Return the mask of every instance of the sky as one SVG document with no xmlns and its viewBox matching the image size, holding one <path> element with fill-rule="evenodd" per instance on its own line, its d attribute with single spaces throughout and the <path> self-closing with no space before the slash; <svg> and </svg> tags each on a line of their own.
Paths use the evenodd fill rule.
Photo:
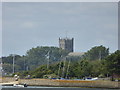
<svg viewBox="0 0 120 90">
<path fill-rule="evenodd" d="M 116 2 L 64 2 L 26 2 L 28 3 L 22 2 L 3 2 L 2 7 L 2 56 L 7 56 L 10 54 L 12 54 L 25 55 L 27 50 L 28 50 L 34 47 L 41 46 L 52 46 L 59 47 L 59 37 L 65 38 L 64 37 L 74 38 L 74 52 L 86 52 L 92 48 L 92 47 L 102 45 L 110 49 L 110 52 L 115 52 L 118 48 L 118 3 Z"/>
<path fill-rule="evenodd" d="M 0 56 L 2 56 L 2 3 L 0 1 Z"/>
</svg>

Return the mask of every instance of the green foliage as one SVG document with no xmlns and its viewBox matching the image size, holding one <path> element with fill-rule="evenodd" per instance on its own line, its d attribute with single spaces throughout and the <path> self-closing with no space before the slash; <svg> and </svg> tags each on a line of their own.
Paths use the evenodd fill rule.
<svg viewBox="0 0 120 90">
<path fill-rule="evenodd" d="M 105 59 L 101 60 L 85 60 L 73 61 L 75 62 L 71 61 L 70 59 L 66 60 L 65 62 L 65 60 L 61 62 L 52 64 L 49 67 L 49 69 L 47 69 L 46 65 L 42 65 L 38 68 L 33 71 L 29 71 L 31 72 L 29 74 L 34 78 L 42 78 L 46 76 L 47 78 L 52 74 L 54 74 L 56 76 L 66 78 L 77 78 L 92 77 L 106 77 L 112 73 L 114 73 L 115 75 L 115 73 L 119 74 L 120 70 L 119 68 L 120 64 L 119 60 L 120 58 L 120 51 L 116 51 L 116 52 L 110 55 L 104 60 Z M 69 64 L 69 60 L 72 62 L 70 63 Z M 59 69 L 59 73 L 58 75 L 58 71 Z M 69 70 L 68 68 L 69 65 Z M 64 71 L 63 69 L 64 67 Z"/>
<path fill-rule="evenodd" d="M 13 55 L 11 53 L 10 55 L 6 57 L 2 57 L 2 63 L 12 64 L 13 62 Z M 19 55 L 15 55 L 14 57 L 16 60 L 22 57 Z"/>
<path fill-rule="evenodd" d="M 120 50 L 119 50 L 114 53 L 110 55 L 108 55 L 109 53 L 109 48 L 105 48 L 103 45 L 94 47 L 88 51 L 87 51 L 83 57 L 75 56 L 66 56 L 69 54 L 66 51 L 56 47 L 39 47 L 33 48 L 27 51 L 26 55 L 24 56 L 15 55 L 15 72 L 20 72 L 16 74 L 20 75 L 23 79 L 23 77 L 25 78 L 29 75 L 33 78 L 41 78 L 46 77 L 44 78 L 52 77 L 50 78 L 55 77 L 71 78 L 75 78 L 94 77 L 105 77 L 109 75 L 116 74 L 120 74 Z M 11 54 L 10 56 L 4 57 L 2 57 L 3 65 L 4 72 L 11 73 L 12 73 L 13 61 L 13 57 Z M 47 62 L 49 59 L 49 68 L 47 68 Z"/>
<path fill-rule="evenodd" d="M 84 59 L 89 60 L 99 60 L 103 59 L 107 56 L 109 55 L 109 48 L 105 48 L 105 47 L 101 45 L 102 46 L 96 46 L 91 49 L 84 54 L 86 55 L 83 55 Z"/>
<path fill-rule="evenodd" d="M 37 46 L 39 47 L 33 48 L 27 51 L 25 56 L 23 56 L 15 55 L 14 57 L 15 61 L 14 59 L 15 63 L 15 72 L 25 71 L 28 70 L 32 70 L 40 66 L 40 65 L 44 65 L 47 64 L 48 58 L 49 55 L 49 64 L 55 63 L 62 59 L 63 58 L 69 53 L 67 52 L 66 51 L 56 47 L 41 47 Z M 2 61 L 4 65 L 3 66 L 5 70 L 5 72 L 10 72 L 12 73 L 13 55 L 12 54 L 6 57 L 2 57 Z"/>
<path fill-rule="evenodd" d="M 42 77 L 46 79 L 49 78 L 58 78 L 58 75 L 54 74 L 47 74 L 49 75 L 45 75 Z"/>
<path fill-rule="evenodd" d="M 11 64 L 13 63 L 13 56 L 11 55 L 7 57 L 2 57 L 2 63 L 5 63 L 8 64 L 6 63 Z"/>
<path fill-rule="evenodd" d="M 94 63 L 97 61 L 92 61 L 92 65 L 90 61 L 86 60 L 82 60 L 78 62 L 72 62 L 70 65 L 69 70 L 68 67 L 69 62 L 68 61 L 64 62 L 64 61 L 57 64 L 50 65 L 50 68 L 48 69 L 47 70 L 46 65 L 41 66 L 35 70 L 36 71 L 31 72 L 32 77 L 37 78 L 41 78 L 45 75 L 53 74 L 58 75 L 59 77 L 67 78 L 71 77 L 72 79 L 72 77 L 81 78 L 88 76 L 95 76 L 96 74 L 99 75 L 99 72 L 98 74 L 99 70 L 98 72 L 96 71 L 97 72 L 92 71 L 96 68 L 93 66 L 97 66 L 98 68 L 97 64 L 98 66 L 98 63 Z M 59 76 L 58 74 L 59 66 L 60 65 L 61 67 L 60 66 Z M 63 73 L 63 69 L 64 67 L 64 71 Z M 68 68 L 68 73 L 67 71 Z"/>
<path fill-rule="evenodd" d="M 66 51 L 56 47 L 35 47 L 37 48 L 33 48 L 28 51 L 27 50 L 27 55 L 26 55 L 29 67 L 31 67 L 31 65 L 34 65 L 35 67 L 30 69 L 34 69 L 36 67 L 38 66 L 36 65 L 42 65 L 47 64 L 48 58 L 49 56 L 49 61 L 50 65 L 52 63 L 54 63 L 60 60 L 68 54 L 68 52 L 66 52 Z"/>
<path fill-rule="evenodd" d="M 44 75 L 48 74 L 52 74 L 54 72 L 50 69 L 48 69 L 47 70 L 46 65 L 43 65 L 33 71 L 30 71 L 31 77 L 36 78 L 43 78 Z"/>
<path fill-rule="evenodd" d="M 12 65 L 10 64 L 4 64 L 2 65 L 4 72 L 6 72 L 8 73 L 12 72 Z"/>
<path fill-rule="evenodd" d="M 119 74 L 120 76 L 120 50 L 117 50 L 116 52 L 110 55 L 106 58 L 106 65 L 108 70 L 110 74 Z"/>
</svg>

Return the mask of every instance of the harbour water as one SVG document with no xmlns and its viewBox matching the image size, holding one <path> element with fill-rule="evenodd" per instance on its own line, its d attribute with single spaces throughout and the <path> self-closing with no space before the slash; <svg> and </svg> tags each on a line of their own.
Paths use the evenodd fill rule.
<svg viewBox="0 0 120 90">
<path fill-rule="evenodd" d="M 30 90 L 31 89 L 31 90 L 34 90 L 35 89 L 35 90 L 56 90 L 56 89 L 59 90 L 60 89 L 60 90 L 113 90 L 113 89 L 103 89 L 103 88 L 82 88 L 82 87 L 46 87 L 44 86 L 44 87 L 43 86 L 28 86 L 28 87 L 24 87 L 24 88 L 13 87 L 13 86 L 2 86 L 2 90 L 13 90 L 14 89 L 14 90 L 27 90 L 27 89 Z M 117 88 L 116 90 L 118 90 Z M 115 89 L 114 89 L 115 90 Z"/>
</svg>

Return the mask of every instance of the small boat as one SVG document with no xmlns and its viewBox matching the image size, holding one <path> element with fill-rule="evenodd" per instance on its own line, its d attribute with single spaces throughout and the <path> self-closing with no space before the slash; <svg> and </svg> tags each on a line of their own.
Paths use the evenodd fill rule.
<svg viewBox="0 0 120 90">
<path fill-rule="evenodd" d="M 96 78 L 86 78 L 85 80 L 93 81 L 94 80 L 98 80 L 98 77 L 94 77 Z"/>
<path fill-rule="evenodd" d="M 96 78 L 92 78 L 92 80 L 98 80 L 98 77 L 94 77 Z"/>
<path fill-rule="evenodd" d="M 27 87 L 27 84 L 19 85 L 21 84 L 13 84 L 14 87 Z"/>
</svg>

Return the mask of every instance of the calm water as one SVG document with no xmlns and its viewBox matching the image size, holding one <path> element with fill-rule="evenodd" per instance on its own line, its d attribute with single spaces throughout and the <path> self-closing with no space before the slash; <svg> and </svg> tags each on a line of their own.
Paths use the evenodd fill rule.
<svg viewBox="0 0 120 90">
<path fill-rule="evenodd" d="M 56 89 L 55 88 L 57 89 L 58 88 L 61 90 L 66 90 L 64 89 L 71 90 L 71 89 L 74 90 L 72 89 L 79 90 L 113 90 L 113 89 L 107 89 L 95 88 L 83 88 L 75 87 L 77 88 L 73 87 L 75 88 L 71 87 L 49 87 L 37 86 L 29 86 L 24 88 L 31 88 L 29 89 L 34 88 L 35 89 L 36 87 L 36 89 L 40 88 L 38 89 L 42 88 L 47 88 L 45 89 L 50 88 Z M 7 86 L 2 86 L 3 89 L 8 88 L 17 88 L 19 87 Z M 115 89 L 114 90 L 118 90 L 119 89 Z M 42 90 L 43 90 L 44 89 L 42 89 Z"/>
</svg>

